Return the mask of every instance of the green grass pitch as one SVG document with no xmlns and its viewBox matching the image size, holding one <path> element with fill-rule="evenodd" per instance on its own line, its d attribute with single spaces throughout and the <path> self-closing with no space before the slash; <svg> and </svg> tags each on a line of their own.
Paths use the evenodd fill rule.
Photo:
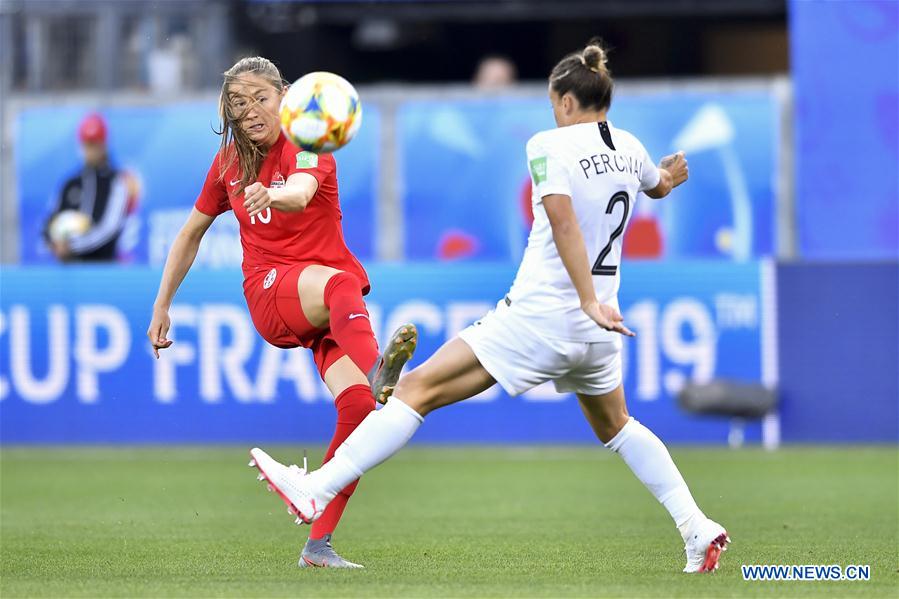
<svg viewBox="0 0 899 599">
<path fill-rule="evenodd" d="M 794 448 L 777 451 L 675 448 L 673 453 L 702 508 L 729 528 L 733 543 L 715 575 L 690 576 L 679 573 L 684 563 L 680 539 L 667 515 L 616 456 L 599 447 L 473 448 L 409 448 L 365 478 L 335 535 L 335 545 L 347 558 L 366 564 L 365 571 L 301 570 L 295 565 L 307 528 L 294 526 L 281 501 L 256 481 L 244 448 L 5 448 L 0 455 L 0 596 L 284 596 L 320 597 L 679 596 L 898 596 L 897 549 L 897 448 Z M 869 582 L 744 582 L 740 574 L 740 564 L 871 564 Z M 298 448 L 267 447 L 276 458 L 298 460 Z"/>
</svg>

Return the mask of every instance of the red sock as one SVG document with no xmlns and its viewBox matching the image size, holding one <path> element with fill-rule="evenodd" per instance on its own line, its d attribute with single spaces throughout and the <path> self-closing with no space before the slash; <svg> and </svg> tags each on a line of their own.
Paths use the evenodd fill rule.
<svg viewBox="0 0 899 599">
<path fill-rule="evenodd" d="M 336 398 L 335 403 L 337 410 L 337 421 L 334 435 L 322 463 L 326 463 L 333 457 L 334 453 L 350 434 L 375 407 L 370 388 L 366 385 L 355 385 L 346 389 Z M 328 534 L 332 534 L 340 519 L 350 497 L 358 486 L 358 479 L 346 487 L 329 503 L 321 517 L 313 523 L 310 532 L 309 539 L 319 539 Z"/>
<path fill-rule="evenodd" d="M 330 331 L 341 348 L 364 374 L 368 374 L 378 359 L 379 351 L 362 295 L 359 279 L 353 273 L 341 272 L 331 277 L 324 289 L 324 303 L 330 312 Z"/>
</svg>

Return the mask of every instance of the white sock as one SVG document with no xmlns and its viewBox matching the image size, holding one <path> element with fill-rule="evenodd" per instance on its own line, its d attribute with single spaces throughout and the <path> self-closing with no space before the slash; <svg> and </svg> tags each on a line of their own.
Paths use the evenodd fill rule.
<svg viewBox="0 0 899 599">
<path fill-rule="evenodd" d="M 620 455 L 636 476 L 668 511 L 684 538 L 688 535 L 693 524 L 690 520 L 698 515 L 704 518 L 693 498 L 683 478 L 674 463 L 666 447 L 658 437 L 635 419 L 631 417 L 615 437 L 607 443 L 606 447 Z"/>
<path fill-rule="evenodd" d="M 423 417 L 410 407 L 394 396 L 389 399 L 384 407 L 369 414 L 340 446 L 331 460 L 310 475 L 311 481 L 321 489 L 326 499 L 330 500 L 346 486 L 359 478 L 366 472 L 383 462 L 400 450 L 412 437 L 423 421 Z"/>
</svg>

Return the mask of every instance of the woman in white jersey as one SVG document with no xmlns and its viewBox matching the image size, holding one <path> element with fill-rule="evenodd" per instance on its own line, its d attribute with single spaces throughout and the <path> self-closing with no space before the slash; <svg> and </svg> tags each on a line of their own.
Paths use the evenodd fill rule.
<svg viewBox="0 0 899 599">
<path fill-rule="evenodd" d="M 566 56 L 554 68 L 549 79 L 549 93 L 557 128 L 535 134 L 527 144 L 527 158 L 533 181 L 534 224 L 518 274 L 508 295 L 486 316 L 440 348 L 430 359 L 401 379 L 385 406 L 367 417 L 337 451 L 333 459 L 313 473 L 282 465 L 258 448 L 251 451 L 251 462 L 305 520 L 314 521 L 337 492 L 404 446 L 430 411 L 474 396 L 498 382 L 513 397 L 551 379 L 560 392 L 574 392 L 586 417 L 601 442 L 617 453 L 670 513 L 686 544 L 687 562 L 684 572 L 703 572 L 717 569 L 719 555 L 729 541 L 725 529 L 701 513 L 664 445 L 653 433 L 628 415 L 622 384 L 621 363 L 621 335 L 634 335 L 624 325 L 617 306 L 622 236 L 638 192 L 660 199 L 688 178 L 687 165 L 682 153 L 666 157 L 656 168 L 639 139 L 606 121 L 613 85 L 602 46 L 593 41 L 583 50 Z"/>
</svg>

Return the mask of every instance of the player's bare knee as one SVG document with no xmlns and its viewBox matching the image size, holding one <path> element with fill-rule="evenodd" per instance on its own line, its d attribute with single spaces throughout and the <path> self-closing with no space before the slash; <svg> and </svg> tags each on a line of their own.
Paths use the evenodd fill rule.
<svg viewBox="0 0 899 599">
<path fill-rule="evenodd" d="M 403 376 L 398 382 L 394 392 L 394 396 L 400 399 L 419 413 L 423 415 L 434 409 L 437 398 L 437 394 L 433 386 L 428 384 L 427 377 L 423 376 L 420 372 L 415 370 Z"/>
<path fill-rule="evenodd" d="M 411 401 L 419 399 L 419 389 L 420 385 L 418 381 L 418 377 L 414 371 L 401 376 L 395 387 L 393 395 L 399 398 L 403 398 L 403 401 L 409 405 L 412 405 Z"/>
</svg>

